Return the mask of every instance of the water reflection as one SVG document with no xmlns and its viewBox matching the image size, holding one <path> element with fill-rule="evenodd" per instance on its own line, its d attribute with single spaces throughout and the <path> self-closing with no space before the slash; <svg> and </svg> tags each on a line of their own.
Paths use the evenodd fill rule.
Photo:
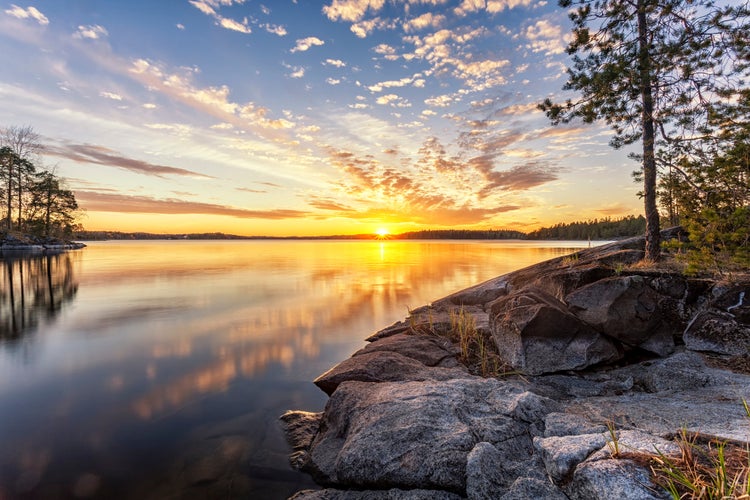
<svg viewBox="0 0 750 500">
<path fill-rule="evenodd" d="M 78 289 L 78 284 L 75 279 L 71 255 L 67 254 L 6 257 L 0 259 L 0 334 L 0 340 L 15 341 L 36 329 L 41 321 L 49 320 L 57 314 L 65 303 L 73 299 Z"/>
<path fill-rule="evenodd" d="M 571 251 L 571 245 L 545 246 L 524 243 L 452 242 L 94 242 L 82 252 L 3 263 L 2 314 L 4 329 L 37 323 L 31 357 L 0 347 L 0 496 L 64 497 L 84 493 L 98 498 L 215 497 L 281 498 L 310 485 L 308 477 L 290 472 L 277 418 L 287 408 L 321 409 L 326 399 L 309 381 L 362 346 L 364 338 L 375 330 L 402 318 L 413 308 L 492 277 Z M 242 453 L 216 453 L 225 446 Z"/>
</svg>

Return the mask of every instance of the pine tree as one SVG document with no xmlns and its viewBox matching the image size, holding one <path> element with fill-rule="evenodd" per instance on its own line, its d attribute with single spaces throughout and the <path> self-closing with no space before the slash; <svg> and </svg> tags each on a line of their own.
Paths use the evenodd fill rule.
<svg viewBox="0 0 750 500">
<path fill-rule="evenodd" d="M 581 96 L 558 105 L 548 98 L 540 106 L 555 125 L 579 118 L 588 123 L 601 119 L 613 128 L 614 134 L 610 144 L 617 148 L 640 141 L 643 150 L 635 157 L 640 160 L 646 222 L 646 259 L 658 261 L 660 254 L 659 215 L 657 207 L 657 142 L 685 148 L 698 138 L 712 134 L 710 114 L 735 97 L 742 87 L 742 76 L 748 73 L 746 58 L 750 36 L 749 11 L 747 5 L 718 7 L 710 0 L 682 1 L 676 0 L 559 0 L 562 8 L 574 8 L 570 15 L 574 24 L 573 39 L 568 48 L 573 62 L 564 90 L 576 91 Z"/>
</svg>

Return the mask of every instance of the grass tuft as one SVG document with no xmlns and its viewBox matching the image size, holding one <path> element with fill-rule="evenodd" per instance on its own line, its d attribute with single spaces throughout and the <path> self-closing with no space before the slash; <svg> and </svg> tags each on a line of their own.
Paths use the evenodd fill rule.
<svg viewBox="0 0 750 500">
<path fill-rule="evenodd" d="M 607 420 L 606 423 L 607 431 L 608 429 L 609 438 L 606 443 L 609 450 L 612 458 L 621 458 L 621 453 L 619 437 L 616 428 L 614 420 Z"/>
<path fill-rule="evenodd" d="M 502 360 L 493 341 L 488 333 L 477 328 L 475 316 L 462 306 L 448 311 L 449 324 L 434 317 L 436 313 L 430 308 L 414 310 L 407 307 L 409 330 L 413 335 L 429 335 L 443 337 L 458 345 L 459 349 L 459 361 L 465 365 L 471 373 L 485 377 L 497 377 L 515 375 L 520 375 L 520 373 L 511 369 Z"/>
<path fill-rule="evenodd" d="M 508 373 L 497 352 L 494 343 L 484 333 L 477 329 L 475 316 L 462 307 L 450 311 L 450 319 L 451 327 L 449 336 L 453 341 L 458 343 L 460 350 L 460 359 L 471 371 L 484 377 L 496 377 L 503 373 Z"/>
<path fill-rule="evenodd" d="M 653 483 L 667 491 L 673 500 L 750 500 L 750 444 L 723 441 L 697 433 L 692 433 L 683 428 L 673 439 L 680 450 L 679 454 L 668 455 L 657 449 L 655 453 L 623 450 L 613 421 L 607 421 L 606 425 L 609 433 L 607 443 L 612 459 L 624 458 L 636 461 L 644 466 L 650 466 Z M 750 420 L 750 405 L 744 398 L 742 402 L 745 414 Z"/>
<path fill-rule="evenodd" d="M 652 470 L 656 483 L 665 488 L 675 500 L 684 499 L 696 500 L 701 499 L 750 499 L 750 483 L 748 476 L 750 469 L 750 455 L 747 447 L 716 440 L 701 441 L 698 434 L 692 434 L 682 430 L 676 441 L 681 451 L 680 457 L 670 457 L 660 452 L 652 457 Z"/>
</svg>

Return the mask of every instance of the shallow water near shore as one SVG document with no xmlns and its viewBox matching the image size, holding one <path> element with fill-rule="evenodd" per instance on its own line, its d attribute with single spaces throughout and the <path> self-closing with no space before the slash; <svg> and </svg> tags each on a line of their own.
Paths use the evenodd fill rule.
<svg viewBox="0 0 750 500">
<path fill-rule="evenodd" d="M 0 498 L 162 498 L 166 497 L 285 498 L 300 489 L 316 487 L 307 476 L 290 470 L 278 418 L 287 409 L 322 410 L 327 398 L 310 381 L 361 347 L 369 334 L 402 318 L 413 308 L 499 275 L 588 246 L 586 242 L 475 241 L 114 241 L 88 243 L 88 248 L 52 256 L 0 258 Z"/>
</svg>

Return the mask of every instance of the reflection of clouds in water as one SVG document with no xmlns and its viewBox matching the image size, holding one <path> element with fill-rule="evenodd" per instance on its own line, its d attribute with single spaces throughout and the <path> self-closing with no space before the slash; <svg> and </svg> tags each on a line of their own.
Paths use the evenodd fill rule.
<svg viewBox="0 0 750 500">
<path fill-rule="evenodd" d="M 155 359 L 168 358 L 182 358 L 190 356 L 192 354 L 193 350 L 191 339 L 181 337 L 170 343 L 159 343 L 152 346 L 151 351 L 151 357 Z"/>
<path fill-rule="evenodd" d="M 155 319 L 164 318 L 175 316 L 189 308 L 185 305 L 161 305 L 157 304 L 141 305 L 136 304 L 131 306 L 121 303 L 117 303 L 112 306 L 118 308 L 113 311 L 106 312 L 97 316 L 80 319 L 77 324 L 79 331 L 96 334 L 117 329 L 125 325 L 131 324 L 134 320 L 143 321 L 151 318 Z"/>
<path fill-rule="evenodd" d="M 15 484 L 15 492 L 23 494 L 29 492 L 36 487 L 50 463 L 52 454 L 49 448 L 41 449 L 26 449 L 21 452 L 18 461 L 20 472 Z"/>
<path fill-rule="evenodd" d="M 162 413 L 170 411 L 180 407 L 195 396 L 211 392 L 225 391 L 231 380 L 235 378 L 237 371 L 234 359 L 228 359 L 219 361 L 213 364 L 182 376 L 175 380 L 164 385 L 159 386 L 134 402 L 132 406 L 136 414 L 143 419 L 149 419 Z"/>
<path fill-rule="evenodd" d="M 297 278 L 297 285 L 285 294 L 275 289 L 267 301 L 252 301 L 249 305 L 238 299 L 207 301 L 199 317 L 192 317 L 174 326 L 174 334 L 162 336 L 152 348 L 147 372 L 149 379 L 161 384 L 132 403 L 136 414 L 145 419 L 171 412 L 208 393 L 225 391 L 233 380 L 239 377 L 252 378 L 264 373 L 272 363 L 289 369 L 298 361 L 319 357 L 322 343 L 338 337 L 362 339 L 378 328 L 406 315 L 407 309 L 427 302 L 415 302 L 414 297 L 426 297 L 437 289 L 449 292 L 501 273 L 493 270 L 540 260 L 540 249 L 516 248 L 516 258 L 509 261 L 499 261 L 489 252 L 463 248 L 461 253 L 444 251 L 450 247 L 396 243 L 392 249 L 380 243 L 373 251 L 363 253 L 363 262 L 333 269 L 308 270 Z M 159 362 L 169 358 L 199 358 L 208 355 L 212 360 L 175 379 L 159 382 Z M 457 266 L 455 262 L 470 259 L 471 266 Z M 264 283 L 264 286 L 273 288 L 274 284 Z"/>
<path fill-rule="evenodd" d="M 226 391 L 232 381 L 241 375 L 250 378 L 266 370 L 270 364 L 277 363 L 288 369 L 300 355 L 311 355 L 309 348 L 305 353 L 304 343 L 296 344 L 273 343 L 256 345 L 239 350 L 224 346 L 218 354 L 219 359 L 172 380 L 166 381 L 135 401 L 132 405 L 133 410 L 141 419 L 150 419 L 180 408 L 195 398 L 211 393 Z"/>
</svg>

